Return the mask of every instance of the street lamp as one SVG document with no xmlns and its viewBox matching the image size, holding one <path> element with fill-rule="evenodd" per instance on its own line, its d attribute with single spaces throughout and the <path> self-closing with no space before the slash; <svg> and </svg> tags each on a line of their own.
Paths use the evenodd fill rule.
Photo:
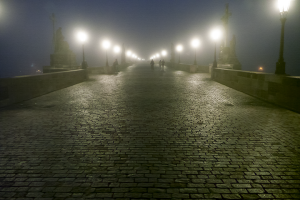
<svg viewBox="0 0 300 200">
<path fill-rule="evenodd" d="M 281 29 L 281 33 L 280 44 L 279 58 L 276 64 L 276 69 L 275 74 L 285 75 L 285 64 L 283 56 L 284 48 L 284 29 L 285 23 L 287 19 L 287 16 L 291 0 L 278 0 L 278 4 L 280 15 L 280 20 L 282 25 Z"/>
<path fill-rule="evenodd" d="M 137 55 L 133 53 L 134 54 L 131 54 L 132 59 L 133 57 L 134 63 L 137 57 Z"/>
<path fill-rule="evenodd" d="M 167 53 L 164 49 L 161 53 L 163 57 L 167 55 Z"/>
<path fill-rule="evenodd" d="M 120 51 L 120 47 L 119 46 L 115 46 L 114 48 L 114 52 L 117 53 L 121 52 Z"/>
<path fill-rule="evenodd" d="M 82 69 L 87 69 L 88 66 L 86 61 L 85 60 L 84 45 L 84 44 L 87 40 L 87 38 L 88 38 L 86 33 L 81 31 L 82 32 L 78 32 L 77 35 L 77 37 L 80 42 L 82 42 L 83 58 L 82 65 Z"/>
<path fill-rule="evenodd" d="M 195 48 L 195 52 L 194 65 L 197 65 L 196 54 L 197 49 L 200 43 L 199 39 L 196 38 L 192 40 L 191 43 L 192 47 Z"/>
<path fill-rule="evenodd" d="M 114 45 L 114 51 L 117 55 L 119 53 L 121 49 L 120 48 L 120 47 L 116 45 L 115 47 Z"/>
<path fill-rule="evenodd" d="M 126 56 L 131 56 L 132 53 L 129 49 L 126 54 L 128 55 Z"/>
<path fill-rule="evenodd" d="M 213 68 L 217 68 L 216 52 L 216 46 L 217 42 L 220 38 L 222 33 L 221 33 L 220 29 L 215 29 L 213 30 L 212 30 L 210 35 L 212 40 L 215 41 L 215 45 L 214 56 L 214 60 L 212 68 L 215 69 Z"/>
<path fill-rule="evenodd" d="M 177 45 L 176 48 L 177 51 L 179 56 L 178 63 L 180 63 L 180 53 L 183 49 L 182 45 Z"/>
<path fill-rule="evenodd" d="M 130 62 L 132 61 L 131 58 L 132 53 L 129 49 L 126 53 L 126 54 L 129 58 Z"/>
<path fill-rule="evenodd" d="M 110 48 L 111 44 L 109 40 L 104 40 L 102 43 L 102 45 L 106 52 L 106 67 L 110 66 L 109 65 L 108 62 L 107 50 Z"/>
</svg>

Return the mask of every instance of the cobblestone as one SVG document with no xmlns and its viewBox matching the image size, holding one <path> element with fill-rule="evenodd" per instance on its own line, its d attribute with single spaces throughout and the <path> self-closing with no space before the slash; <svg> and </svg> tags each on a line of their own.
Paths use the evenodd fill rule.
<svg viewBox="0 0 300 200">
<path fill-rule="evenodd" d="M 210 75 L 202 73 L 192 74 L 180 71 L 174 71 L 167 68 L 162 73 L 157 67 L 152 71 L 149 67 L 142 64 L 129 67 L 115 75 L 94 75 L 87 81 L 37 98 L 0 109 L 0 200 L 17 200 L 26 199 L 30 200 L 113 199 L 248 199 L 300 199 L 300 114 L 282 108 L 257 99 L 210 80 Z"/>
</svg>

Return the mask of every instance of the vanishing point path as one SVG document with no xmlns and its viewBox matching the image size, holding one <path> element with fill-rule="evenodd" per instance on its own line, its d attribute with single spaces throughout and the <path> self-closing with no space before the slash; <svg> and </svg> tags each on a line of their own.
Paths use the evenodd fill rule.
<svg viewBox="0 0 300 200">
<path fill-rule="evenodd" d="M 152 72 L 148 63 L 142 64 L 131 66 L 115 75 L 95 75 L 85 82 L 21 103 L 0 109 L 0 199 L 48 200 L 83 199 L 294 199 L 300 199 L 300 114 L 262 101 L 210 80 L 209 74 L 200 73 L 192 74 L 166 68 L 165 72 L 160 72 L 157 66 Z"/>
</svg>

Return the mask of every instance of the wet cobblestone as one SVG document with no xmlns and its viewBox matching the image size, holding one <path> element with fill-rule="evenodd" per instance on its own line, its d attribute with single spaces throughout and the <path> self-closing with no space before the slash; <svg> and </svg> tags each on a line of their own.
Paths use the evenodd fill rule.
<svg viewBox="0 0 300 200">
<path fill-rule="evenodd" d="M 161 73 L 157 67 L 152 71 L 147 65 L 131 66 L 115 75 L 94 75 L 88 81 L 24 102 L 0 109 L 0 199 L 57 200 L 86 199 L 249 199 L 300 199 L 300 114 L 269 104 L 210 80 L 208 74 L 194 74 L 166 69 Z"/>
</svg>

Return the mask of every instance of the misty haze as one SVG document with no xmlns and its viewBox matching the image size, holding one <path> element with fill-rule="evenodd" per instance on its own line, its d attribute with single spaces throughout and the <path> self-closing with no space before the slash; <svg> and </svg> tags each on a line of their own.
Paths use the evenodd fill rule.
<svg viewBox="0 0 300 200">
<path fill-rule="evenodd" d="M 26 199 L 30 200 L 113 199 L 119 200 L 140 199 L 300 199 L 300 40 L 300 2 L 295 0 L 95 0 L 0 0 L 0 200 L 11 200 Z"/>
</svg>

